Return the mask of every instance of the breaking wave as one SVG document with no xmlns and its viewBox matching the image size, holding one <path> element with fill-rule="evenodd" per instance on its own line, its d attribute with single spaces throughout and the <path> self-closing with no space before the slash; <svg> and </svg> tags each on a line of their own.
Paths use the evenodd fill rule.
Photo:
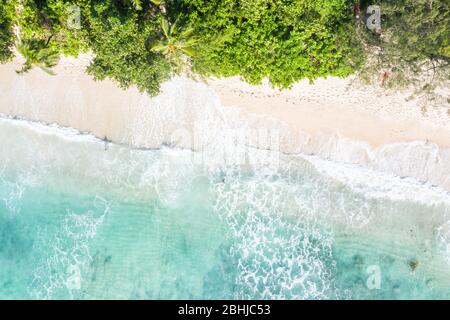
<svg viewBox="0 0 450 320">
<path fill-rule="evenodd" d="M 35 262 L 27 289 L 32 298 L 47 299 L 60 297 L 81 298 L 92 295 L 80 289 L 95 285 L 89 277 L 93 262 L 91 245 L 115 204 L 112 199 L 119 199 L 149 207 L 156 205 L 161 215 L 179 207 L 200 176 L 208 182 L 202 196 L 214 198 L 212 208 L 205 203 L 206 210 L 219 217 L 225 227 L 227 241 L 217 250 L 210 277 L 218 290 L 205 289 L 203 295 L 188 294 L 195 298 L 282 299 L 337 299 L 351 297 L 351 292 L 336 281 L 339 273 L 335 252 L 336 234 L 365 233 L 375 237 L 396 231 L 395 237 L 411 240 L 411 226 L 420 226 L 413 236 L 433 243 L 439 250 L 439 254 L 450 262 L 449 238 L 450 204 L 450 152 L 425 142 L 391 145 L 376 149 L 335 136 L 310 136 L 303 133 L 293 133 L 283 124 L 273 119 L 248 115 L 244 117 L 235 109 L 221 107 L 218 98 L 204 85 L 178 78 L 166 85 L 164 94 L 151 101 L 143 98 L 141 107 L 142 116 L 131 121 L 128 138 L 133 148 L 101 140 L 74 130 L 11 119 L 0 119 L 0 140 L 3 148 L 0 154 L 0 207 L 12 222 L 29 208 L 24 200 L 29 192 L 46 188 L 53 190 L 64 189 L 65 193 L 91 199 L 81 208 L 68 207 L 65 212 L 60 212 L 52 230 L 39 227 L 33 243 Z M 165 297 L 153 292 L 144 292 L 143 297 Z M 164 282 L 170 292 L 180 289 Z M 184 251 L 189 252 L 189 245 L 183 244 Z"/>
</svg>

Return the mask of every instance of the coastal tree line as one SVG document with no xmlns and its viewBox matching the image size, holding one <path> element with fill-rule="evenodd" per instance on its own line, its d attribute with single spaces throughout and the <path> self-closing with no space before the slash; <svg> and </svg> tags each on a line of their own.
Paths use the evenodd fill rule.
<svg viewBox="0 0 450 320">
<path fill-rule="evenodd" d="M 17 52 L 25 58 L 25 64 L 16 72 L 25 73 L 36 66 L 51 74 L 61 55 L 75 56 L 83 52 L 92 52 L 95 58 L 86 70 L 96 79 L 112 78 L 123 88 L 134 86 L 152 95 L 159 93 L 160 84 L 175 74 L 187 74 L 194 77 L 222 76 L 239 76 L 249 83 L 258 84 L 266 77 L 274 87 L 286 88 L 303 79 L 315 80 L 320 77 L 332 76 L 345 77 L 354 73 L 367 82 L 379 81 L 380 85 L 391 87 L 412 85 L 428 91 L 435 84 L 449 79 L 450 43 L 450 17 L 448 1 L 444 0 L 186 0 L 0 0 L 0 62 L 10 61 Z M 367 9 L 375 4 L 380 7 L 380 30 L 366 27 L 371 16 Z M 429 75 L 424 82 L 424 73 Z"/>
</svg>

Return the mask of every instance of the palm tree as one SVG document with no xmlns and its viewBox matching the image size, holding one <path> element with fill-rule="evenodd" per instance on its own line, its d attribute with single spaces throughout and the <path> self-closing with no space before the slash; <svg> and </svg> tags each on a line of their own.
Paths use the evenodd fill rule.
<svg viewBox="0 0 450 320">
<path fill-rule="evenodd" d="M 130 1 L 135 9 L 139 11 L 142 10 L 142 1 L 140 0 L 130 0 Z"/>
<path fill-rule="evenodd" d="M 26 60 L 24 64 L 20 70 L 16 70 L 17 74 L 22 74 L 26 73 L 31 70 L 34 66 L 38 67 L 47 73 L 51 75 L 56 75 L 51 68 L 57 65 L 59 58 L 59 53 L 49 47 L 50 38 L 46 41 L 39 39 L 33 38 L 24 40 L 20 40 L 17 46 L 18 50 Z"/>
<path fill-rule="evenodd" d="M 189 64 L 191 58 L 195 56 L 195 48 L 199 40 L 192 36 L 194 29 L 190 27 L 180 30 L 176 24 L 176 22 L 171 25 L 166 19 L 161 19 L 161 28 L 163 32 L 163 38 L 155 41 L 150 45 L 150 50 L 165 55 L 174 68 L 176 72 L 180 73 L 185 65 Z"/>
<path fill-rule="evenodd" d="M 161 12 L 165 13 L 166 9 L 165 10 L 165 5 L 163 0 L 150 0 L 150 8 L 152 5 L 157 7 Z M 127 0 L 127 2 L 131 2 L 131 4 L 135 9 L 135 10 L 139 11 L 143 10 L 143 0 Z"/>
</svg>

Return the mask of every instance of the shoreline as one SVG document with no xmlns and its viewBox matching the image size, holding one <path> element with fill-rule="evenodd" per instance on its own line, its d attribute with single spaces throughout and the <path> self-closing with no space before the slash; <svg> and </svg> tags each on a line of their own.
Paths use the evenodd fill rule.
<svg viewBox="0 0 450 320">
<path fill-rule="evenodd" d="M 447 243 L 449 193 L 405 180 L 385 178 L 387 183 L 376 186 L 368 185 L 367 190 L 340 188 L 340 180 L 336 183 L 323 176 L 324 171 L 310 171 L 309 160 L 307 166 L 294 167 L 319 179 L 295 181 L 289 174 L 276 181 L 267 178 L 265 171 L 256 172 L 248 182 L 239 175 L 231 174 L 226 182 L 221 182 L 216 172 L 212 171 L 207 184 L 213 190 L 201 188 L 204 192 L 197 198 L 187 198 L 195 204 L 201 202 L 206 192 L 212 191 L 225 206 L 227 213 L 234 208 L 233 200 L 248 201 L 250 209 L 245 213 L 252 214 L 256 204 L 261 202 L 263 212 L 271 223 L 279 223 L 279 214 L 295 214 L 297 219 L 313 219 L 314 229 L 304 228 L 294 231 L 294 236 L 300 231 L 323 231 L 320 227 L 322 221 L 333 227 L 333 233 L 323 233 L 320 243 L 333 243 L 344 249 L 354 248 L 348 237 L 349 232 L 360 246 L 356 247 L 357 253 L 395 256 L 398 262 L 397 266 L 408 268 L 407 262 L 413 257 L 420 262 L 419 275 L 432 275 L 435 280 L 444 287 L 447 283 L 441 281 L 441 269 L 447 267 Z M 162 149 L 162 157 L 151 152 L 130 153 L 122 148 L 113 147 L 112 152 L 104 152 L 100 141 L 85 135 L 76 140 L 71 137 L 77 133 L 70 129 L 66 130 L 55 125 L 51 127 L 19 120 L 10 120 L 5 127 L 0 119 L 0 136 L 8 137 L 8 131 L 17 133 L 17 137 L 7 142 L 16 153 L 8 152 L 4 155 L 13 165 L 21 179 L 12 178 L 19 183 L 19 187 L 28 190 L 45 190 L 45 196 L 60 198 L 62 192 L 86 196 L 95 213 L 73 209 L 74 214 L 68 215 L 65 210 L 59 210 L 59 217 L 80 217 L 101 219 L 107 214 L 113 217 L 126 217 L 142 225 L 141 213 L 148 209 L 148 199 L 161 198 L 160 189 L 167 196 L 161 200 L 171 204 L 180 202 L 179 197 L 171 198 L 171 192 L 178 194 L 191 190 L 193 185 L 203 185 L 205 176 L 195 170 L 195 165 L 177 166 L 178 161 L 186 155 Z M 244 231 L 244 238 L 261 243 L 259 234 L 265 234 L 267 223 L 262 223 L 256 215 L 256 220 L 246 221 L 244 230 L 238 225 L 237 230 Z M 182 206 L 179 210 L 171 209 L 169 218 L 180 212 L 175 218 L 187 222 L 181 230 L 191 230 L 192 215 Z M 92 221 L 94 226 L 103 220 L 86 220 L 69 220 L 79 227 L 75 222 L 86 222 L 82 227 L 69 230 L 89 230 L 87 223 Z M 16 217 L 29 220 L 27 213 L 34 217 L 36 213 L 45 215 L 47 211 L 40 210 L 28 212 L 24 211 Z M 361 176 L 370 183 L 382 177 L 375 172 L 366 175 L 361 171 Z M 129 203 L 143 209 L 128 215 L 119 214 L 127 211 Z M 199 210 L 214 216 L 227 214 L 219 210 Z M 160 170 L 166 161 L 171 164 L 172 171 Z M 25 192 L 20 201 L 26 201 L 33 192 Z M 328 169 L 335 170 L 338 165 L 328 162 Z M 265 187 L 254 189 L 254 182 L 260 182 Z M 228 186 L 232 192 L 218 192 Z M 61 203 L 66 207 L 73 204 L 67 201 Z M 343 174 L 354 179 L 353 169 L 351 174 Z M 211 215 L 205 221 L 206 225 L 211 222 Z M 275 192 L 269 185 L 284 192 Z M 125 206 L 120 206 L 122 199 L 126 199 Z M 75 207 L 81 198 L 75 197 Z M 200 224 L 200 230 L 204 230 L 205 224 Z M 106 189 L 107 196 L 99 191 Z M 274 208 L 268 215 L 265 210 Z M 123 224 L 123 220 L 118 220 L 119 226 Z M 308 190 L 317 190 L 311 195 Z M 392 190 L 385 184 L 392 184 Z M 288 207 L 285 202 L 293 202 Z M 439 256 L 433 248 L 438 248 Z M 81 139 L 88 143 L 80 143 Z M 183 173 L 189 176 L 183 178 Z"/>
<path fill-rule="evenodd" d="M 407 92 L 382 96 L 377 88 L 349 88 L 352 79 L 322 79 L 311 85 L 306 82 L 299 83 L 290 90 L 280 92 L 271 88 L 266 84 L 254 86 L 242 82 L 235 78 L 223 79 L 209 79 L 205 84 L 178 76 L 164 84 L 160 95 L 152 98 L 133 88 L 122 90 L 110 80 L 96 82 L 82 71 L 91 59 L 87 54 L 78 58 L 63 58 L 56 69 L 56 76 L 49 76 L 37 68 L 25 76 L 17 76 L 15 71 L 22 61 L 18 57 L 11 63 L 0 66 L 0 113 L 10 117 L 73 128 L 82 133 L 90 133 L 96 137 L 142 149 L 156 149 L 165 145 L 170 145 L 199 150 L 211 145 L 223 143 L 223 139 L 242 131 L 247 135 L 252 132 L 256 137 L 245 137 L 245 144 L 262 149 L 276 149 L 285 154 L 306 154 L 337 162 L 361 165 L 402 177 L 411 177 L 423 182 L 429 182 L 450 191 L 450 116 L 445 113 L 447 106 L 435 107 L 433 114 L 421 115 L 421 110 L 416 101 L 405 101 Z M 275 133 L 276 144 L 270 136 L 262 140 L 259 134 L 266 130 L 269 135 Z"/>
<path fill-rule="evenodd" d="M 280 161 L 297 163 L 297 160 L 308 162 L 319 174 L 327 176 L 349 188 L 354 192 L 363 194 L 369 199 L 387 198 L 393 201 L 412 201 L 421 205 L 429 205 L 450 204 L 450 191 L 428 182 L 421 183 L 413 178 L 407 177 L 398 177 L 358 165 L 336 162 L 324 159 L 316 155 L 296 154 L 287 154 L 279 151 Z M 111 149 L 114 151 L 126 149 L 136 154 L 144 155 L 147 151 L 162 152 L 169 155 L 173 152 L 182 152 L 178 155 L 191 155 L 188 163 L 181 160 L 180 164 L 195 165 L 195 150 L 165 145 L 155 149 L 136 148 L 129 145 L 107 140 L 108 146 L 104 146 L 105 141 L 98 138 L 87 132 L 80 132 L 73 128 L 60 126 L 56 124 L 48 124 L 15 117 L 10 117 L 0 114 L 0 136 L 3 129 L 16 131 L 29 136 L 30 140 L 37 138 L 36 142 L 52 140 L 57 145 L 61 143 L 75 144 L 80 143 L 85 147 L 90 145 L 93 151 L 102 153 Z M 268 164 L 264 164 L 253 167 L 256 171 Z M 249 147 L 256 152 L 261 152 L 262 150 Z M 109 155 L 115 157 L 115 151 Z M 70 171 L 70 163 L 66 169 Z M 271 151 L 271 153 L 278 153 L 278 151 Z M 281 171 L 286 168 L 275 169 Z M 3 131 L 3 137 L 7 136 Z M 409 191 L 402 194 L 405 190 Z"/>
</svg>

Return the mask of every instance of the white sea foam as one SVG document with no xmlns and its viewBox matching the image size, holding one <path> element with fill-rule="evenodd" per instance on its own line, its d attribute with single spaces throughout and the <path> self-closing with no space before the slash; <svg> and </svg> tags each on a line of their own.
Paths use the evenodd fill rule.
<svg viewBox="0 0 450 320">
<path fill-rule="evenodd" d="M 311 162 L 319 172 L 339 181 L 349 187 L 354 191 L 364 194 L 365 197 L 378 199 L 385 198 L 395 201 L 407 201 L 430 205 L 443 204 L 450 205 L 450 192 L 440 187 L 427 182 L 422 182 L 410 177 L 401 177 L 381 171 L 376 171 L 370 168 L 358 165 L 345 164 L 324 160 L 316 156 L 301 156 Z"/>
<path fill-rule="evenodd" d="M 68 212 L 63 220 L 59 229 L 52 239 L 48 239 L 48 230 L 45 229 L 41 230 L 42 236 L 39 238 L 40 246 L 35 246 L 45 250 L 38 263 L 38 265 L 33 272 L 33 279 L 28 289 L 32 297 L 36 299 L 52 299 L 57 292 L 67 292 L 72 298 L 80 293 L 81 286 L 84 280 L 83 276 L 90 264 L 92 259 L 89 241 L 96 236 L 97 230 L 104 220 L 110 210 L 113 204 L 101 198 L 96 197 L 92 205 L 95 210 L 82 213 Z"/>
<path fill-rule="evenodd" d="M 450 220 L 449 220 L 438 227 L 436 236 L 438 245 L 440 250 L 441 250 L 445 253 L 445 257 L 449 265 L 450 265 Z"/>
<path fill-rule="evenodd" d="M 215 209 L 218 214 L 224 219 L 236 241 L 230 250 L 234 262 L 238 267 L 238 275 L 236 281 L 238 287 L 237 294 L 234 298 L 241 299 L 257 298 L 262 299 L 323 299 L 337 297 L 333 285 L 332 235 L 308 222 L 298 223 L 287 220 L 282 216 L 285 209 L 284 194 L 285 190 L 259 180 L 240 181 L 234 180 L 228 175 L 225 183 L 220 183 L 216 185 L 218 197 Z M 282 227 L 284 233 L 276 233 L 277 227 Z"/>
<path fill-rule="evenodd" d="M 26 119 L 15 117 L 13 117 L 0 113 L 0 122 L 13 126 L 31 129 L 35 134 L 40 135 L 58 136 L 59 139 L 63 139 L 67 141 L 89 141 L 102 142 L 101 140 L 89 133 L 85 133 L 81 132 L 76 129 L 68 127 L 64 127 L 54 123 L 49 124 L 47 123 L 36 121 L 30 121 Z"/>
<path fill-rule="evenodd" d="M 24 136 L 19 143 L 26 153 L 27 148 L 24 144 L 33 139 L 34 132 L 44 144 L 50 140 L 41 134 L 54 137 L 53 146 L 46 147 L 47 154 L 34 152 L 25 157 L 21 153 L 18 158 L 26 158 L 23 163 L 30 178 L 33 172 L 51 171 L 55 169 L 72 171 L 76 176 L 96 177 L 106 184 L 134 192 L 142 191 L 148 185 L 153 185 L 158 198 L 170 202 L 177 185 L 182 183 L 182 177 L 188 175 L 195 168 L 209 174 L 213 172 L 247 167 L 262 176 L 275 176 L 285 172 L 290 172 L 286 168 L 299 166 L 299 161 L 292 161 L 296 158 L 308 161 L 312 166 L 305 170 L 314 170 L 339 182 L 368 198 L 381 199 L 385 198 L 394 201 L 409 201 L 432 206 L 440 204 L 448 205 L 450 201 L 450 194 L 444 189 L 429 183 L 421 182 L 413 178 L 396 176 L 384 170 L 376 171 L 373 167 L 325 160 L 319 156 L 300 155 L 296 156 L 287 156 L 275 151 L 261 150 L 246 146 L 241 146 L 254 158 L 263 159 L 254 163 L 246 162 L 243 166 L 238 163 L 231 165 L 216 160 L 217 150 L 224 146 L 220 144 L 213 144 L 209 151 L 197 152 L 167 148 L 163 148 L 157 153 L 138 150 L 131 151 L 125 147 L 111 145 L 111 152 L 104 152 L 103 142 L 89 135 L 82 135 L 73 130 L 22 121 L 0 119 L 0 124 L 14 127 L 18 125 L 26 130 L 31 130 L 30 136 Z M 84 142 L 83 148 L 88 148 L 91 154 L 75 147 L 66 147 L 77 142 Z M 365 209 L 358 207 L 358 217 L 368 216 Z M 385 148 L 380 153 L 376 153 L 377 162 L 381 163 L 380 154 L 386 154 Z M 302 199 L 298 205 L 303 205 L 311 200 Z M 70 154 L 70 162 L 64 151 L 65 147 Z M 18 142 L 11 140 L 11 148 Z M 5 129 L 4 125 L 0 127 L 0 133 Z M 435 147 L 426 146 L 435 152 Z M 57 142 L 62 139 L 67 142 Z M 94 147 L 89 147 L 92 142 Z M 310 204 L 316 206 L 321 204 Z"/>
<path fill-rule="evenodd" d="M 26 171 L 22 172 L 17 176 L 13 179 L 7 176 L 6 171 L 6 165 L 5 163 L 1 169 L 0 167 L 0 199 L 4 204 L 6 208 L 8 213 L 12 216 L 20 213 L 21 209 L 21 201 L 24 191 L 29 187 L 35 187 L 38 183 L 36 179 L 30 171 Z"/>
<path fill-rule="evenodd" d="M 274 151 L 255 149 L 253 143 L 231 142 L 260 161 L 230 164 L 221 162 L 219 152 L 228 146 L 223 143 L 235 128 L 248 128 L 236 114 L 230 121 L 224 113 L 218 118 L 216 112 L 206 113 L 203 130 L 207 134 L 211 127 L 215 127 L 214 133 L 202 140 L 209 142 L 202 145 L 201 151 L 194 152 L 164 147 L 157 151 L 135 150 L 113 144 L 105 151 L 103 142 L 89 135 L 83 135 L 73 130 L 22 121 L 0 119 L 0 138 L 6 127 L 19 126 L 28 134 L 13 136 L 20 141 L 1 141 L 24 156 L 14 162 L 8 152 L 0 154 L 2 161 L 9 157 L 9 163 L 20 165 L 34 177 L 47 175 L 53 172 L 64 172 L 64 177 L 89 184 L 86 188 L 108 185 L 108 190 L 132 196 L 155 197 L 164 205 L 174 204 L 195 175 L 205 174 L 214 183 L 213 190 L 217 197 L 215 209 L 227 224 L 237 241 L 230 249 L 239 271 L 236 285 L 240 288 L 237 298 L 259 297 L 264 298 L 297 298 L 304 299 L 345 297 L 347 293 L 338 291 L 334 288 L 332 250 L 333 234 L 327 230 L 327 223 L 338 222 L 349 228 L 363 228 L 370 224 L 375 212 L 367 199 L 411 202 L 434 208 L 439 205 L 450 207 L 450 195 L 443 188 L 420 182 L 421 178 L 433 177 L 437 172 L 446 173 L 445 154 L 428 144 L 418 143 L 388 146 L 372 151 L 346 140 L 329 139 L 324 136 L 315 156 L 300 155 L 290 156 Z M 90 213 L 71 212 L 61 226 L 62 235 L 56 235 L 51 256 L 37 268 L 31 291 L 35 298 L 50 298 L 55 290 L 67 290 L 68 274 L 83 270 L 91 259 L 87 241 L 94 237 L 98 226 L 102 223 L 104 215 L 92 217 Z M 447 212 L 443 212 L 437 238 L 443 250 L 450 256 L 446 226 Z M 276 234 L 274 226 L 287 226 L 288 234 Z M 285 220 L 288 214 L 304 217 L 296 222 Z M 414 166 L 397 165 L 406 161 L 414 161 Z M 415 177 L 401 178 L 411 172 L 417 172 Z M 162 142 L 167 134 L 158 133 Z M 166 120 L 158 118 L 160 125 Z M 155 129 L 165 131 L 161 125 Z M 199 154 L 202 161 L 195 161 Z M 52 276 L 52 270 L 60 271 Z"/>
</svg>

